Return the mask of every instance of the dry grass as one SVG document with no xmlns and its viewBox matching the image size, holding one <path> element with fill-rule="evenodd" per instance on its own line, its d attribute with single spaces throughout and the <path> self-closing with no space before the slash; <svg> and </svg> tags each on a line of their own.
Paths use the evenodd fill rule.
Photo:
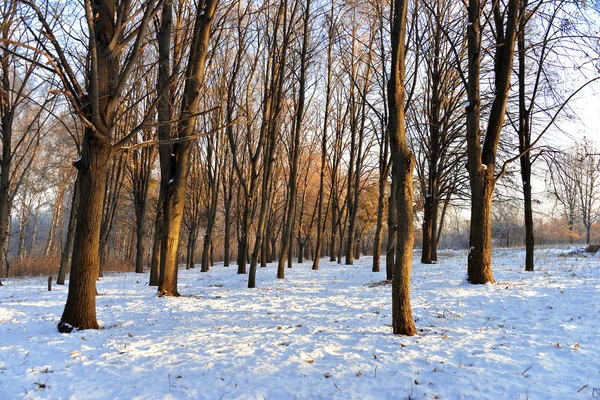
<svg viewBox="0 0 600 400">
<path fill-rule="evenodd" d="M 134 262 L 127 260 L 121 260 L 109 259 L 103 267 L 103 272 L 131 272 L 135 271 L 135 266 Z"/>
<path fill-rule="evenodd" d="M 58 255 L 45 257 L 43 256 L 36 256 L 28 257 L 22 260 L 13 260 L 10 262 L 9 277 L 41 276 L 57 275 L 58 273 L 60 262 L 60 256 Z"/>
<path fill-rule="evenodd" d="M 45 276 L 55 276 L 58 274 L 60 263 L 60 255 L 46 257 L 42 256 L 36 256 L 28 257 L 22 260 L 12 260 L 10 264 L 9 273 L 9 277 L 16 278 L 14 277 Z M 103 272 L 131 272 L 135 270 L 135 266 L 133 263 L 125 261 L 111 259 L 104 265 Z"/>
</svg>

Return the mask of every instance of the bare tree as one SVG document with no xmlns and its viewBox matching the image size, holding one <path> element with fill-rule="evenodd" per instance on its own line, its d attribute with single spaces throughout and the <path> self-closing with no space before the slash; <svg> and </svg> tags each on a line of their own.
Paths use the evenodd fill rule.
<svg viewBox="0 0 600 400">
<path fill-rule="evenodd" d="M 204 80 L 205 66 L 208 50 L 211 28 L 219 0 L 200 0 L 196 7 L 192 40 L 185 73 L 185 80 L 180 111 L 176 129 L 178 139 L 184 139 L 175 143 L 172 148 L 171 165 L 163 205 L 163 216 L 159 287 L 159 296 L 178 296 L 177 283 L 177 272 L 178 268 L 177 255 L 188 177 L 191 164 L 190 160 L 192 145 L 188 139 L 194 135 L 199 108 L 202 88 Z"/>
<path fill-rule="evenodd" d="M 307 71 L 309 38 L 311 11 L 311 0 L 306 0 L 303 15 L 303 26 L 302 43 L 300 59 L 298 84 L 299 84 L 295 121 L 292 131 L 290 147 L 291 147 L 291 162 L 289 182 L 289 192 L 286 213 L 286 220 L 284 224 L 280 250 L 278 271 L 283 271 L 288 255 L 291 241 L 293 236 L 292 227 L 295 213 L 296 203 L 298 165 L 298 161 L 300 153 L 300 139 L 302 135 L 302 124 L 305 112 Z"/>
<path fill-rule="evenodd" d="M 84 329 L 98 329 L 95 306 L 95 284 L 99 269 L 99 248 L 103 200 L 106 182 L 106 171 L 113 154 L 113 148 L 121 149 L 138 131 L 134 130 L 119 142 L 112 144 L 115 121 L 119 121 L 119 106 L 128 81 L 141 53 L 147 26 L 162 2 L 148 1 L 142 2 L 137 10 L 130 7 L 130 2 L 113 0 L 84 1 L 82 10 L 74 6 L 74 11 L 83 13 L 87 22 L 88 56 L 89 62 L 86 66 L 84 87 L 80 82 L 79 77 L 72 66 L 73 61 L 54 31 L 64 24 L 55 24 L 52 18 L 61 18 L 62 14 L 50 15 L 43 12 L 34 1 L 23 0 L 35 13 L 40 26 L 35 30 L 41 32 L 37 39 L 47 60 L 61 82 L 67 98 L 86 127 L 81 147 L 81 158 L 75 163 L 78 173 L 80 196 L 67 303 L 58 327 L 61 332 L 71 332 L 73 328 Z"/>
<path fill-rule="evenodd" d="M 389 206 L 395 208 L 398 227 L 396 241 L 395 266 L 392 287 L 392 323 L 393 333 L 411 336 L 416 334 L 410 301 L 410 279 L 412 263 L 412 253 L 414 241 L 413 212 L 413 187 L 412 178 L 415 161 L 414 156 L 408 146 L 404 124 L 405 114 L 404 106 L 405 100 L 405 48 L 408 4 L 407 0 L 394 0 L 391 11 L 391 41 L 392 45 L 390 78 L 388 86 L 388 100 L 390 116 L 388 125 L 390 141 L 391 157 L 393 163 L 392 178 L 395 183 L 396 193 L 395 203 Z"/>
<path fill-rule="evenodd" d="M 467 9 L 468 17 L 467 35 L 468 49 L 467 105 L 466 109 L 467 129 L 467 149 L 468 159 L 467 168 L 469 173 L 471 192 L 470 248 L 468 258 L 468 279 L 471 284 L 494 283 L 491 256 L 492 243 L 491 236 L 491 219 L 492 197 L 495 184 L 502 174 L 495 175 L 496 156 L 505 115 L 512 72 L 518 17 L 519 0 L 509 0 L 505 7 L 499 2 L 492 2 L 476 0 L 469 0 Z M 493 27 L 494 67 L 494 97 L 489 113 L 485 135 L 482 141 L 481 122 L 481 105 L 480 82 L 482 51 L 482 28 L 488 24 Z M 489 14 L 485 15 L 485 24 L 481 22 L 482 10 L 487 10 Z"/>
</svg>

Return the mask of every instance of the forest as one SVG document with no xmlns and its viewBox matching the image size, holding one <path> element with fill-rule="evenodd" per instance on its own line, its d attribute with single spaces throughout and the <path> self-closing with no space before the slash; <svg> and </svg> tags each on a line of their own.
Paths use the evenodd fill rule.
<svg viewBox="0 0 600 400">
<path fill-rule="evenodd" d="M 230 298 L 238 312 L 233 319 L 258 318 L 248 303 L 276 314 L 304 299 L 300 288 L 314 294 L 315 303 L 303 305 L 306 317 L 296 316 L 291 326 L 277 325 L 277 330 L 308 328 L 312 308 L 323 300 L 341 320 L 354 296 L 366 302 L 346 316 L 376 307 L 377 319 L 356 329 L 384 329 L 390 353 L 436 328 L 445 340 L 448 334 L 424 316 L 430 311 L 444 321 L 470 312 L 450 311 L 454 304 L 428 309 L 438 296 L 451 302 L 448 291 L 501 299 L 505 289 L 530 285 L 543 298 L 558 285 L 581 284 L 573 293 L 590 291 L 590 313 L 598 312 L 600 211 L 600 131 L 597 127 L 600 56 L 600 3 L 589 0 L 391 0 L 367 2 L 355 0 L 80 0 L 4 0 L 0 5 L 0 287 L 0 321 L 15 321 L 20 302 L 33 299 L 35 286 L 57 314 L 39 317 L 63 334 L 99 335 L 142 318 L 132 310 L 112 315 L 113 326 L 102 317 L 109 303 L 135 301 L 161 324 L 178 326 L 186 320 L 170 316 L 196 309 L 195 324 L 224 324 L 201 305 L 200 298 Z M 288 398 L 290 393 L 256 389 L 235 396 Z M 596 373 L 581 390 L 600 397 L 600 377 Z M 471 395 L 524 395 L 528 392 L 482 391 L 475 386 Z M 7 367 L 0 344 L 0 393 Z M 363 387 L 350 392 L 361 398 L 377 396 Z M 429 396 L 413 390 L 419 380 L 411 375 L 409 396 Z M 277 291 L 295 290 L 291 300 L 280 300 Z M 204 397 L 188 387 L 179 397 Z M 319 393 L 325 398 L 347 396 L 335 391 Z M 168 393 L 180 378 L 169 374 Z M 482 304 L 469 303 L 475 316 Z M 382 397 L 394 398 L 394 385 Z M 344 282 L 356 292 L 343 294 Z M 587 355 L 600 356 L 597 344 Z M 108 342 L 95 335 L 100 347 Z M 450 389 L 443 397 L 459 396 Z M 40 379 L 35 389 L 47 389 Z M 467 323 L 474 330 L 479 318 Z"/>
</svg>

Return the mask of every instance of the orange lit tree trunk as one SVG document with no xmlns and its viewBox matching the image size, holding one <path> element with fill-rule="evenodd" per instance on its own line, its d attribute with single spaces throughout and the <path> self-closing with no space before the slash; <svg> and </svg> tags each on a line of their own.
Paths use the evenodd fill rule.
<svg viewBox="0 0 600 400">
<path fill-rule="evenodd" d="M 410 298 L 410 279 L 412 264 L 412 254 L 414 241 L 413 212 L 413 171 L 415 163 L 414 156 L 410 151 L 406 138 L 404 101 L 405 103 L 405 44 L 408 1 L 404 0 L 394 0 L 391 13 L 391 69 L 388 89 L 389 121 L 388 125 L 390 142 L 393 178 L 396 182 L 396 195 L 395 204 L 397 223 L 397 229 L 394 272 L 392 283 L 392 323 L 393 333 L 411 336 L 416 334 L 412 313 Z"/>
<path fill-rule="evenodd" d="M 191 155 L 192 143 L 186 140 L 182 140 L 173 146 L 174 160 L 166 189 L 163 207 L 163 227 L 160 260 L 159 296 L 178 296 L 177 283 L 178 267 L 177 256 L 184 208 L 187 183 L 191 161 Z M 185 76 L 185 84 L 177 129 L 178 137 L 184 139 L 193 135 L 196 127 L 197 114 L 199 109 L 200 100 L 212 23 L 218 0 L 200 0 L 197 5 L 192 41 Z"/>
<path fill-rule="evenodd" d="M 159 140 L 171 140 L 171 124 L 166 122 L 171 120 L 173 115 L 172 99 L 169 81 L 171 73 L 171 44 L 173 4 L 168 1 L 162 7 L 160 28 L 157 33 L 158 53 L 158 67 L 157 90 L 159 96 L 157 114 L 159 124 L 158 131 Z M 158 286 L 160 273 L 160 255 L 163 226 L 163 205 L 171 162 L 171 144 L 161 144 L 158 149 L 160 162 L 161 176 L 160 186 L 156 212 L 152 252 L 150 263 L 150 269 L 149 286 Z"/>
</svg>

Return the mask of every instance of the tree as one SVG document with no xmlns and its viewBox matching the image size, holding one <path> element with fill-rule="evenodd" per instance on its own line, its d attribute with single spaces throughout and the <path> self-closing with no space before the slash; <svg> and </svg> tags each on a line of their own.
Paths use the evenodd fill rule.
<svg viewBox="0 0 600 400">
<path fill-rule="evenodd" d="M 414 156 L 410 150 L 407 141 L 404 123 L 405 115 L 404 105 L 405 99 L 405 48 L 408 2 L 404 0 L 394 0 L 391 10 L 391 69 L 388 87 L 389 121 L 388 125 L 390 142 L 391 158 L 393 163 L 392 178 L 395 183 L 396 193 L 395 203 L 389 207 L 395 207 L 397 222 L 395 265 L 392 286 L 392 323 L 393 333 L 411 336 L 416 334 L 410 301 L 410 278 L 412 263 L 412 253 L 414 241 L 413 212 L 413 188 L 412 177 L 414 165 Z"/>
<path fill-rule="evenodd" d="M 127 164 L 130 177 L 133 200 L 135 212 L 136 234 L 136 250 L 135 273 L 144 273 L 144 265 L 146 261 L 146 256 L 147 216 L 148 197 L 151 180 L 152 167 L 156 157 L 156 148 L 149 146 L 134 151 L 131 155 L 131 162 Z M 142 141 L 151 139 L 151 131 L 147 128 L 141 136 Z"/>
<path fill-rule="evenodd" d="M 196 7 L 191 45 L 185 75 L 185 85 L 183 91 L 179 116 L 176 128 L 177 136 L 181 140 L 173 144 L 171 155 L 169 175 L 163 203 L 163 219 L 160 258 L 159 296 L 178 296 L 177 283 L 177 273 L 178 269 L 177 258 L 187 183 L 191 162 L 191 156 L 192 144 L 189 139 L 193 136 L 195 131 L 203 85 L 206 61 L 212 24 L 219 0 L 200 0 Z"/>
<path fill-rule="evenodd" d="M 457 69 L 453 62 L 461 62 L 453 59 L 453 51 L 462 56 L 466 49 L 464 37 L 460 32 L 461 25 L 454 1 L 438 0 L 424 6 L 426 11 L 421 23 L 426 25 L 423 30 L 424 41 L 430 44 L 423 52 L 423 78 L 426 91 L 422 93 L 411 113 L 414 122 L 412 131 L 413 137 L 413 147 L 417 157 L 417 174 L 423 200 L 422 247 L 421 262 L 427 264 L 435 263 L 437 259 L 437 245 L 441 232 L 446 208 L 459 187 L 463 186 L 464 174 L 459 173 L 465 162 L 466 154 L 464 144 L 464 99 L 465 91 Z M 443 208 L 440 218 L 440 209 L 443 204 Z"/>
<path fill-rule="evenodd" d="M 289 192 L 286 213 L 286 220 L 284 224 L 281 243 L 279 261 L 278 271 L 282 271 L 288 256 L 293 235 L 292 227 L 295 216 L 297 186 L 298 162 L 300 151 L 300 139 L 302 135 L 302 126 L 305 110 L 307 70 L 308 47 L 311 11 L 311 0 L 306 0 L 303 18 L 303 24 L 302 43 L 299 69 L 300 69 L 297 107 L 296 110 L 295 123 L 292 130 L 291 156 L 291 164 L 289 182 Z"/>
<path fill-rule="evenodd" d="M 579 220 L 585 230 L 585 238 L 586 244 L 590 244 L 592 227 L 600 216 L 600 154 L 596 149 L 596 144 L 585 137 L 582 142 L 577 143 L 576 146 L 566 151 L 555 151 L 548 158 L 548 174 L 547 185 L 552 196 L 562 207 L 562 212 L 566 219 L 569 231 L 570 242 L 572 242 L 577 221 Z"/>
<path fill-rule="evenodd" d="M 382 6 L 382 2 L 375 2 L 376 6 L 375 10 L 377 23 L 378 37 L 378 49 L 379 63 L 378 67 L 374 68 L 374 72 L 377 78 L 377 83 L 381 93 L 382 111 L 376 111 L 378 122 L 379 120 L 379 135 L 376 136 L 379 147 L 379 190 L 376 229 L 374 241 L 372 272 L 380 272 L 380 258 L 383 234 L 384 218 L 384 214 L 386 203 L 386 192 L 391 166 L 391 161 L 389 155 L 389 132 L 387 128 L 388 117 L 386 84 L 388 79 L 387 60 L 388 55 L 385 37 L 387 34 L 385 13 Z M 392 226 L 387 228 L 392 232 L 396 229 Z M 390 269 L 389 279 L 391 279 L 392 274 Z M 388 232 L 388 239 L 391 235 Z M 389 261 L 394 261 L 392 257 Z M 388 242 L 388 246 L 392 245 Z"/>
<path fill-rule="evenodd" d="M 18 27 L 18 21 L 25 17 L 26 11 L 22 9 L 18 1 L 4 1 L 0 7 L 0 124 L 2 151 L 0 162 L 0 270 L 5 270 L 7 277 L 9 266 L 7 258 L 11 212 L 14 200 L 34 159 L 35 154 L 39 146 L 41 130 L 49 117 L 48 112 L 55 96 L 47 93 L 46 82 L 36 78 L 36 68 L 41 60 L 40 49 L 46 42 L 41 42 L 35 47 L 27 31 Z M 46 91 L 47 95 L 40 95 L 41 91 Z"/>
<path fill-rule="evenodd" d="M 327 147 L 329 123 L 332 90 L 333 68 L 333 59 L 332 55 L 333 51 L 334 31 L 334 3 L 332 2 L 328 20 L 327 33 L 327 55 L 326 68 L 327 72 L 323 121 L 321 140 L 321 152 L 319 182 L 319 188 L 317 198 L 317 207 L 318 211 L 317 220 L 317 230 L 315 254 L 313 261 L 312 270 L 318 270 L 323 242 L 323 235 L 325 231 L 328 211 L 329 211 L 330 201 L 328 201 L 324 213 L 323 206 L 325 186 L 325 178 L 327 154 Z"/>
<path fill-rule="evenodd" d="M 469 0 L 467 9 L 468 17 L 467 35 L 468 53 L 467 104 L 466 109 L 467 131 L 467 168 L 469 175 L 471 194 L 470 246 L 468 258 L 468 281 L 473 284 L 494 283 L 491 256 L 492 245 L 491 236 L 492 197 L 495 184 L 502 174 L 495 175 L 495 165 L 498 146 L 505 116 L 512 72 L 518 17 L 519 0 L 509 0 L 504 8 L 499 2 L 489 2 L 484 0 L 483 4 L 478 0 Z M 481 23 L 482 12 L 489 3 L 490 7 L 488 18 L 492 19 L 494 56 L 493 85 L 494 98 L 488 115 L 486 131 L 482 141 L 481 122 L 481 104 L 480 85 L 482 50 L 482 29 L 486 24 Z"/>
<path fill-rule="evenodd" d="M 250 262 L 250 267 L 248 283 L 248 288 L 255 288 L 256 269 L 259 255 L 264 237 L 267 212 L 270 200 L 269 195 L 272 189 L 271 174 L 275 158 L 275 151 L 277 140 L 278 128 L 277 124 L 282 110 L 288 49 L 291 41 L 291 35 L 293 31 L 293 23 L 297 11 L 298 3 L 295 3 L 290 13 L 288 9 L 288 1 L 284 0 L 280 4 L 275 13 L 273 28 L 274 35 L 269 47 L 269 66 L 266 72 L 265 91 L 263 107 L 263 116 L 260 128 L 261 132 L 260 136 L 264 137 L 265 147 L 263 158 L 260 212 L 256 229 L 255 243 Z M 276 275 L 280 279 L 284 278 L 284 269 L 280 263 Z"/>
<path fill-rule="evenodd" d="M 519 11 L 519 25 L 517 38 L 518 60 L 518 117 L 511 117 L 509 109 L 509 117 L 518 136 L 518 156 L 511 158 L 507 162 L 519 159 L 523 194 L 526 252 L 525 271 L 534 271 L 534 249 L 535 245 L 533 215 L 532 177 L 533 163 L 541 156 L 542 149 L 534 152 L 536 145 L 575 95 L 585 87 L 600 78 L 587 79 L 583 60 L 592 61 L 594 56 L 596 37 L 590 30 L 592 25 L 581 5 L 564 0 L 548 2 L 543 0 L 532 1 L 522 0 Z M 581 76 L 585 78 L 585 83 L 567 96 L 556 89 L 557 83 L 555 65 L 567 66 L 570 62 L 577 67 Z"/>
<path fill-rule="evenodd" d="M 158 139 L 163 142 L 170 140 L 172 135 L 172 125 L 174 101 L 174 94 L 171 72 L 172 32 L 173 6 L 172 2 L 168 1 L 162 6 L 160 24 L 156 32 L 158 52 L 158 69 L 156 82 L 158 95 L 157 109 L 158 129 Z M 158 146 L 161 176 L 159 194 L 157 202 L 154 230 L 153 244 L 150 265 L 150 273 L 149 286 L 158 286 L 160 280 L 161 246 L 163 230 L 163 217 L 164 200 L 170 174 L 171 160 L 171 144 L 163 143 Z M 179 60 L 174 60 L 174 65 L 180 65 Z"/>
<path fill-rule="evenodd" d="M 137 10 L 132 8 L 129 1 L 106 0 L 84 1 L 83 5 L 89 43 L 87 51 L 89 62 L 86 66 L 84 87 L 80 82 L 69 57 L 71 53 L 65 50 L 55 34 L 53 26 L 63 26 L 47 19 L 47 14 L 43 13 L 34 1 L 23 0 L 35 13 L 40 25 L 36 30 L 41 33 L 37 40 L 42 47 L 47 60 L 58 77 L 70 103 L 84 124 L 85 128 L 81 149 L 81 158 L 74 163 L 78 171 L 80 201 L 79 201 L 67 302 L 58 329 L 62 332 L 70 332 L 74 329 L 97 329 L 95 303 L 95 284 L 99 269 L 99 248 L 103 201 L 106 182 L 106 172 L 113 155 L 113 148 L 119 149 L 138 133 L 135 129 L 119 142 L 112 144 L 115 121 L 119 120 L 119 105 L 134 67 L 139 59 L 147 26 L 163 1 L 156 2 L 151 0 L 142 2 Z M 49 18 L 60 18 L 61 14 Z"/>
</svg>

